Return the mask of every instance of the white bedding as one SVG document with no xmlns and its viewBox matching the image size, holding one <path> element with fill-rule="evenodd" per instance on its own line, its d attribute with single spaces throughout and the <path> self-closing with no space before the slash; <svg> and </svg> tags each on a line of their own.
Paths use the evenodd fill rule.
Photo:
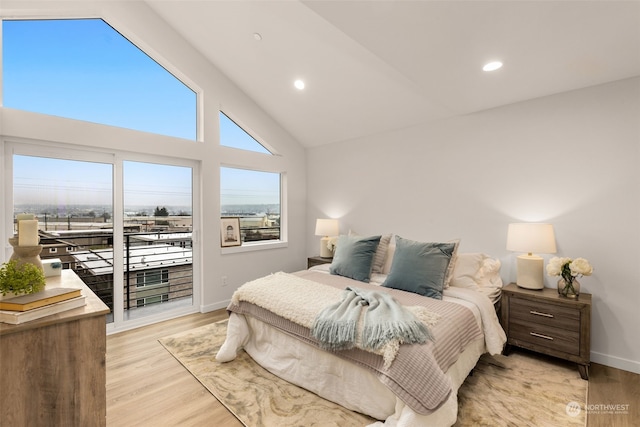
<svg viewBox="0 0 640 427">
<path fill-rule="evenodd" d="M 506 340 L 504 332 L 500 326 L 492 303 L 485 295 L 471 289 L 459 288 L 449 288 L 444 291 L 443 300 L 463 305 L 472 311 L 484 334 L 484 339 L 473 340 L 446 373 L 451 380 L 453 391 L 447 401 L 436 411 L 428 415 L 417 414 L 399 399 L 369 370 L 356 365 L 330 353 L 319 350 L 251 317 L 232 313 L 230 317 L 227 338 L 217 357 L 219 361 L 233 360 L 238 349 L 243 348 L 258 363 L 277 376 L 348 408 L 385 421 L 371 424 L 402 427 L 423 426 L 449 426 L 455 423 L 457 416 L 457 390 L 484 352 L 495 354 L 500 353 Z M 374 274 L 370 283 L 381 284 L 386 276 Z M 312 268 L 318 271 L 328 271 L 326 265 Z"/>
</svg>

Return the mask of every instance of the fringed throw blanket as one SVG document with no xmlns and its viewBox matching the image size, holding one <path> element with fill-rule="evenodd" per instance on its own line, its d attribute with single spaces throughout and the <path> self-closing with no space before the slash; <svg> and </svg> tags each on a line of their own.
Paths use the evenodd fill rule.
<svg viewBox="0 0 640 427">
<path fill-rule="evenodd" d="M 228 311 L 253 317 L 272 326 L 313 346 L 320 347 L 318 340 L 311 336 L 310 331 L 317 317 L 322 311 L 343 301 L 346 287 L 354 287 L 391 295 L 399 303 L 427 326 L 433 338 L 422 344 L 393 346 L 389 341 L 378 350 L 365 349 L 360 339 L 363 335 L 364 312 L 362 308 L 356 332 L 356 343 L 354 348 L 335 352 L 337 356 L 369 369 L 405 403 L 419 414 L 428 414 L 442 405 L 451 393 L 451 383 L 445 373 L 469 342 L 482 337 L 482 332 L 470 310 L 459 304 L 437 300 L 406 292 L 353 281 L 343 277 L 305 270 L 294 274 L 277 273 L 246 283 L 235 292 L 228 307 Z"/>
<path fill-rule="evenodd" d="M 242 301 L 254 304 L 270 311 L 301 326 L 312 329 L 318 316 L 335 305 L 340 305 L 343 301 L 344 290 L 339 289 L 283 272 L 278 272 L 244 284 L 233 295 L 231 303 L 237 305 Z M 393 298 L 380 292 L 376 292 L 379 296 L 378 301 L 385 301 L 385 305 L 375 305 L 375 308 L 369 307 L 368 313 L 371 320 L 367 323 L 373 328 L 377 322 L 379 327 L 366 333 L 370 336 L 379 336 L 379 342 L 374 345 L 366 345 L 361 342 L 360 338 L 365 336 L 362 322 L 353 325 L 359 330 L 353 333 L 352 346 L 343 348 L 356 348 L 383 356 L 385 369 L 389 367 L 396 357 L 401 343 L 400 339 L 393 340 L 383 336 L 382 328 L 383 310 L 389 310 L 386 314 L 396 313 L 396 319 L 409 319 L 409 315 L 418 320 L 426 330 L 426 325 L 433 326 L 441 316 L 419 306 L 403 307 L 399 304 L 390 302 Z M 357 322 L 360 310 L 349 311 Z M 400 310 L 409 313 L 400 316 Z M 418 342 L 410 340 L 406 343 Z M 396 335 L 396 331 L 391 334 Z M 394 308 L 390 309 L 391 304 Z"/>
<path fill-rule="evenodd" d="M 330 350 L 341 350 L 355 348 L 357 340 L 358 322 L 364 310 L 363 325 L 360 340 L 364 349 L 379 350 L 389 343 L 395 348 L 404 343 L 413 344 L 426 342 L 431 336 L 425 324 L 409 311 L 405 309 L 390 295 L 380 292 L 352 287 L 347 287 L 341 301 L 327 307 L 317 316 L 311 329 L 311 335 L 318 340 L 321 347 Z"/>
</svg>

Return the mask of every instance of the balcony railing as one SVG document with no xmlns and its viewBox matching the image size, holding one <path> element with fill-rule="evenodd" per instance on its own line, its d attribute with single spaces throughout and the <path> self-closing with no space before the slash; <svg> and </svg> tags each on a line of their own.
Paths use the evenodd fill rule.
<svg viewBox="0 0 640 427">
<path fill-rule="evenodd" d="M 146 233 L 125 233 L 124 238 L 124 247 L 123 304 L 125 312 L 178 301 L 191 300 L 193 293 L 192 242 L 190 233 L 148 232 Z M 92 237 L 89 233 L 78 237 L 65 237 L 65 251 L 56 251 L 53 257 L 62 259 L 65 268 L 73 268 L 79 276 L 112 311 L 114 306 L 113 249 L 109 244 L 104 245 L 104 234 L 101 237 L 103 244 L 93 244 Z"/>
<path fill-rule="evenodd" d="M 242 227 L 241 225 L 240 230 L 241 234 L 241 238 L 243 242 L 247 242 L 267 240 L 280 240 L 280 226 L 262 227 Z"/>
</svg>

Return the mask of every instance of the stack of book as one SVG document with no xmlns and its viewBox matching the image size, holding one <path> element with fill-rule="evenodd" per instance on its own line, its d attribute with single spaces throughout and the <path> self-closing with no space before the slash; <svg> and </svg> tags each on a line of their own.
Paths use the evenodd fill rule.
<svg viewBox="0 0 640 427">
<path fill-rule="evenodd" d="M 0 300 L 0 322 L 12 324 L 19 324 L 79 307 L 83 307 L 86 303 L 80 289 L 74 288 L 51 288 L 36 293 L 24 295 L 2 300 Z"/>
</svg>

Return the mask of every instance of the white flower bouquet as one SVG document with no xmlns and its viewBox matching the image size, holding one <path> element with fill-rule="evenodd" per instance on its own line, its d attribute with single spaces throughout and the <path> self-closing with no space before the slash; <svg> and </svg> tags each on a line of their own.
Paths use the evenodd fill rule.
<svg viewBox="0 0 640 427">
<path fill-rule="evenodd" d="M 334 253 L 337 245 L 338 237 L 339 236 L 333 236 L 335 237 L 330 237 L 327 241 L 327 248 L 333 253 Z"/>
<path fill-rule="evenodd" d="M 572 259 L 567 257 L 552 257 L 547 265 L 546 269 L 548 276 L 562 276 L 558 283 L 558 292 L 564 296 L 568 296 L 577 297 L 579 293 L 579 284 L 576 279 L 578 277 L 589 276 L 593 273 L 593 268 L 587 259 L 581 258 Z"/>
<path fill-rule="evenodd" d="M 565 257 L 552 257 L 550 260 L 546 268 L 548 276 L 561 276 L 567 282 L 572 282 L 577 277 L 588 276 L 592 274 L 594 268 L 590 265 L 589 261 L 583 258 L 576 258 L 575 260 Z"/>
</svg>

